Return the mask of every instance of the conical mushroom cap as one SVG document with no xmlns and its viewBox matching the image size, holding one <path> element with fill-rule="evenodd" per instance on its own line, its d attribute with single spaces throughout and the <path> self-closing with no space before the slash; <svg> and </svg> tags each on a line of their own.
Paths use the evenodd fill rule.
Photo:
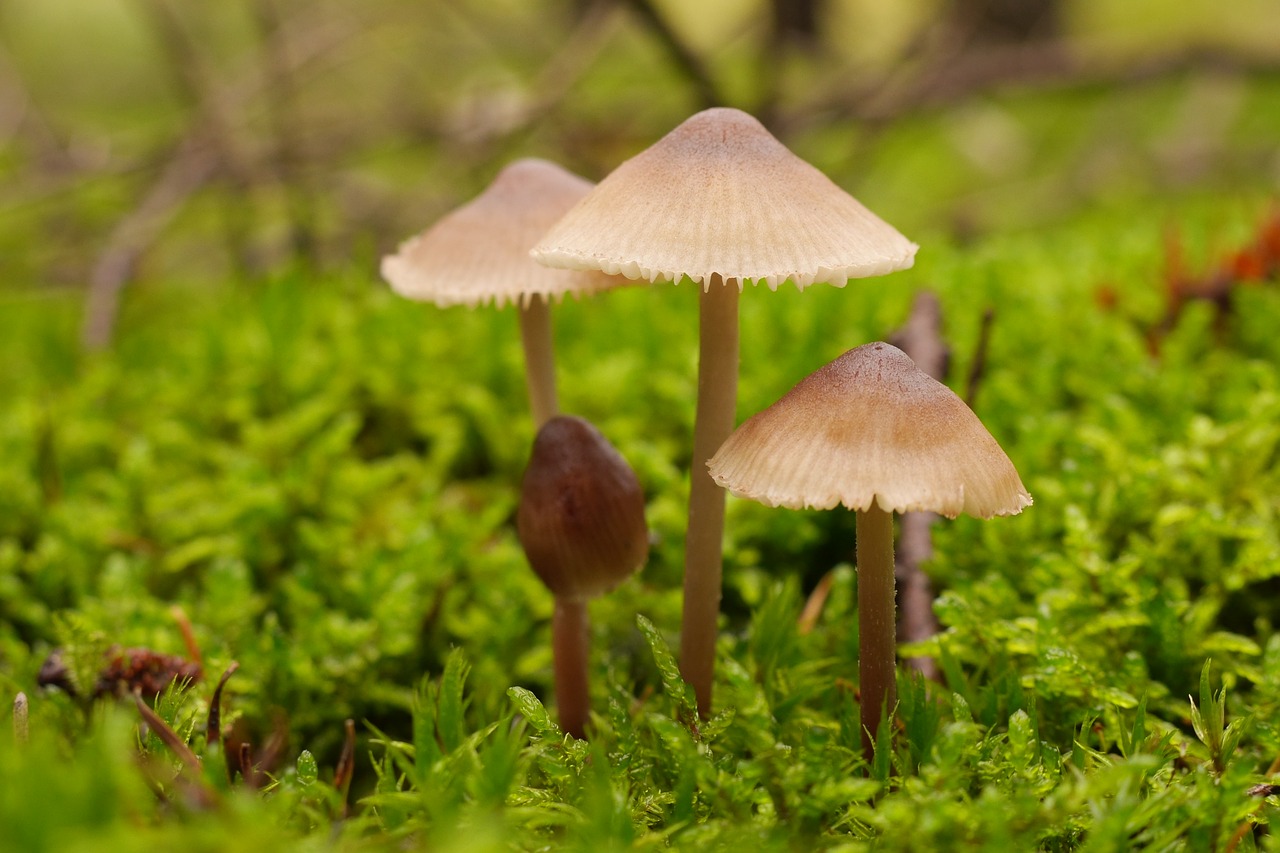
<svg viewBox="0 0 1280 853">
<path fill-rule="evenodd" d="M 707 464 L 714 480 L 734 493 L 773 506 L 828 509 L 840 504 L 852 509 L 866 510 L 874 501 L 883 511 L 932 511 L 951 518 L 962 512 L 981 518 L 1018 513 L 1032 502 L 1012 463 L 972 411 L 952 391 L 917 368 L 905 352 L 878 341 L 853 349 L 804 379 L 776 403 L 742 423 Z"/>
<path fill-rule="evenodd" d="M 557 416 L 547 421 L 538 432 L 522 484 L 517 523 L 518 536 L 532 568 L 557 598 L 584 599 L 606 593 L 638 569 L 647 559 L 649 545 L 643 492 L 631 466 L 595 427 L 581 417 Z"/>
<path fill-rule="evenodd" d="M 593 184 L 552 163 L 536 159 L 523 159 L 506 166 L 483 193 L 439 220 L 427 230 L 403 243 L 396 254 L 382 258 L 381 273 L 399 295 L 445 307 L 460 304 L 471 306 L 492 303 L 500 307 L 509 301 L 524 304 L 536 294 L 547 298 L 599 291 L 627 283 L 598 272 L 553 270 L 531 261 L 528 252 L 540 236 L 591 189 Z"/>
<path fill-rule="evenodd" d="M 789 278 L 800 288 L 819 281 L 843 287 L 848 279 L 879 275 L 911 267 L 917 247 L 808 163 L 793 154 L 750 115 L 734 109 L 718 108 L 697 113 L 649 148 L 623 163 L 561 219 L 534 248 L 533 255 L 541 264 L 572 269 L 596 269 L 634 279 L 679 281 L 683 274 L 707 288 L 715 273 L 727 280 L 765 282 L 772 290 Z"/>
</svg>

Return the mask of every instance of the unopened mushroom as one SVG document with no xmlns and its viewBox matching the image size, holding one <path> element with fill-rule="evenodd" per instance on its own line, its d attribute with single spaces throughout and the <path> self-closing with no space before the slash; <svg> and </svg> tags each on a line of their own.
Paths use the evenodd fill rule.
<svg viewBox="0 0 1280 853">
<path fill-rule="evenodd" d="M 819 281 L 842 287 L 849 279 L 883 274 L 912 266 L 916 246 L 778 141 L 753 117 L 735 109 L 715 108 L 694 115 L 649 148 L 617 167 L 558 222 L 533 249 L 535 259 L 550 266 L 585 270 L 594 269 L 635 279 L 680 282 L 685 276 L 701 287 L 698 390 L 687 532 L 681 665 L 684 676 L 694 687 L 701 715 L 710 712 L 721 579 L 724 494 L 707 476 L 702 465 L 733 430 L 738 363 L 738 298 L 744 283 L 766 283 L 772 291 L 787 280 L 801 289 Z"/>
<path fill-rule="evenodd" d="M 586 419 L 556 415 L 539 429 L 523 481 L 516 521 L 519 537 L 531 567 L 555 597 L 552 632 L 557 706 L 562 729 L 582 739 L 589 716 L 588 667 L 589 634 L 587 601 L 612 589 L 644 565 L 649 545 L 643 492 L 633 470 L 617 450 Z"/>
<path fill-rule="evenodd" d="M 523 159 L 506 166 L 482 194 L 450 213 L 422 233 L 403 243 L 396 254 L 382 258 L 381 273 L 399 295 L 441 306 L 494 304 L 499 307 L 509 302 L 518 304 L 529 394 L 535 424 L 540 425 L 558 412 L 548 300 L 568 294 L 594 293 L 626 282 L 598 272 L 553 270 L 532 262 L 528 253 L 540 235 L 593 187 L 591 183 L 552 163 L 536 159 Z"/>
<path fill-rule="evenodd" d="M 972 411 L 950 389 L 918 369 L 902 351 L 884 342 L 856 347 L 804 379 L 773 405 L 742 423 L 707 465 L 713 480 L 736 494 L 775 507 L 830 509 L 839 504 L 856 511 L 861 706 L 860 713 L 864 748 L 869 757 L 884 712 L 892 713 L 896 702 L 896 648 L 892 512 L 930 511 L 952 518 L 963 512 L 980 518 L 1016 514 L 1032 502 L 1011 461 Z"/>
</svg>

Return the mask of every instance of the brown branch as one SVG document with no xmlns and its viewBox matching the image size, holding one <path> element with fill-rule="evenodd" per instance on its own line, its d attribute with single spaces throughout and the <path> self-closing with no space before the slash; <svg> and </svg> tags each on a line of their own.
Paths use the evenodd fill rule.
<svg viewBox="0 0 1280 853">
<path fill-rule="evenodd" d="M 899 634 L 906 643 L 922 641 L 938 633 L 938 624 L 932 610 L 933 592 L 929 578 L 921 569 L 921 565 L 932 557 L 931 528 L 936 516 L 928 512 L 907 512 L 900 516 L 900 535 L 895 570 L 901 607 Z M 949 350 L 941 338 L 942 318 L 941 307 L 936 295 L 923 289 L 916 296 L 906 324 L 891 337 L 892 341 L 916 362 L 917 367 L 939 381 L 943 381 L 949 369 Z M 940 679 L 940 671 L 935 660 L 929 657 L 908 658 L 907 664 L 926 677 L 935 681 Z"/>
<path fill-rule="evenodd" d="M 807 635 L 813 631 L 829 597 L 835 578 L 834 570 L 830 570 L 823 575 L 807 598 L 797 622 L 797 632 L 801 635 Z"/>
<path fill-rule="evenodd" d="M 831 75 L 840 83 L 797 107 L 798 114 L 834 115 L 866 121 L 883 123 L 917 110 L 959 102 L 975 93 L 1004 85 L 1040 91 L 1053 91 L 1136 83 L 1180 76 L 1190 71 L 1210 70 L 1227 73 L 1274 76 L 1280 73 L 1280 54 L 1198 47 L 1141 60 L 1097 58 L 1102 51 L 1081 40 L 1040 39 L 1018 44 L 969 47 L 962 43 L 944 45 L 939 58 L 922 57 L 901 63 L 893 71 L 877 76 L 864 76 L 852 85 L 846 81 L 857 78 L 857 72 Z"/>
<path fill-rule="evenodd" d="M 239 668 L 238 662 L 232 661 L 221 677 L 211 697 L 206 724 L 206 744 L 222 744 L 222 719 L 221 708 L 223 691 L 229 679 Z"/>
<path fill-rule="evenodd" d="M 233 130 L 233 113 L 225 89 L 219 82 L 217 72 L 208 65 L 202 43 L 190 35 L 178 11 L 166 0 L 141 0 L 141 6 L 154 30 L 179 94 L 204 130 L 209 143 L 218 153 L 220 172 L 233 191 L 222 202 L 222 216 L 224 235 L 230 254 L 239 270 L 244 274 L 251 270 L 250 235 L 256 230 L 253 218 L 253 206 L 243 203 L 247 191 L 258 182 L 260 169 L 250 158 L 239 151 Z"/>
<path fill-rule="evenodd" d="M 190 774 L 192 782 L 200 782 L 198 772 L 201 767 L 201 762 L 182 737 L 175 732 L 143 699 L 138 691 L 133 696 L 139 714 L 150 729 L 174 754 L 182 764 L 184 773 Z"/>
<path fill-rule="evenodd" d="M 989 307 L 984 310 L 981 320 L 979 334 L 967 379 L 964 399 L 969 408 L 975 408 L 978 392 L 985 373 L 989 348 L 991 330 L 994 317 L 994 309 Z"/>
<path fill-rule="evenodd" d="M 19 68 L 6 45 L 0 40 L 0 143 L 24 133 L 36 150 L 36 163 L 62 171 L 74 165 L 74 157 L 35 102 Z"/>
<path fill-rule="evenodd" d="M 193 132 L 182 141 L 164 169 L 135 209 L 121 220 L 113 230 L 90 273 L 81 334 L 82 345 L 91 350 L 101 350 L 110 343 L 118 313 L 120 293 L 131 278 L 142 255 L 179 211 L 190 195 L 211 179 L 216 171 L 218 160 L 215 152 L 205 145 L 200 134 Z"/>
<path fill-rule="evenodd" d="M 312 190 L 306 178 L 305 153 L 294 106 L 296 90 L 289 60 L 289 48 L 285 36 L 286 27 L 280 16 L 274 0 L 258 0 L 252 5 L 262 44 L 262 76 L 266 84 L 268 115 L 274 137 L 271 155 L 275 176 L 284 192 L 289 221 L 289 241 L 294 258 L 312 267 L 316 265 L 318 247 Z"/>
<path fill-rule="evenodd" d="M 213 130 L 206 120 L 210 114 L 241 115 L 245 104 L 260 93 L 268 82 L 256 75 L 247 75 L 213 96 L 221 104 L 213 112 L 199 111 L 183 137 L 170 153 L 166 165 L 142 196 L 135 208 L 118 222 L 107 239 L 90 272 L 81 335 L 82 345 L 91 351 L 105 348 L 111 342 L 118 313 L 120 294 L 131 279 L 142 256 L 156 241 L 193 195 L 216 176 L 220 167 L 226 166 L 226 149 L 210 141 L 209 133 L 231 134 L 231 126 L 214 119 Z M 286 58 L 288 73 L 293 74 L 333 49 L 346 36 L 329 28 L 319 28 L 300 41 L 301 45 Z"/>
<path fill-rule="evenodd" d="M 620 0 L 637 15 L 659 41 L 674 63 L 676 68 L 685 78 L 693 89 L 699 109 L 705 109 L 726 104 L 726 100 L 703 61 L 669 24 L 651 0 Z"/>
<path fill-rule="evenodd" d="M 345 719 L 344 724 L 345 733 L 343 746 L 335 769 L 334 786 L 340 794 L 342 807 L 342 818 L 349 817 L 349 803 L 348 798 L 350 786 L 354 772 L 356 737 L 355 724 L 353 719 Z"/>
</svg>

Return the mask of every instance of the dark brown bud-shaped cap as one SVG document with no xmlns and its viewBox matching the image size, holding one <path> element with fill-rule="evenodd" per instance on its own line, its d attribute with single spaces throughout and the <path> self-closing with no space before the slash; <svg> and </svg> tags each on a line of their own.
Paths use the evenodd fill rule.
<svg viewBox="0 0 1280 853">
<path fill-rule="evenodd" d="M 862 511 L 874 504 L 890 512 L 932 511 L 951 518 L 962 512 L 981 518 L 1018 513 L 1032 502 L 1011 461 L 976 416 L 951 390 L 918 369 L 905 352 L 879 341 L 856 348 L 808 376 L 772 406 L 747 420 L 731 435 L 708 464 L 713 480 L 737 494 L 772 506 L 830 508 L 839 504 Z"/>
<path fill-rule="evenodd" d="M 524 477 L 517 519 L 518 535 L 532 568 L 555 596 L 576 599 L 592 598 L 611 590 L 643 565 L 648 556 L 648 533 L 644 513 L 644 496 L 635 473 L 621 455 L 594 426 L 580 417 L 558 416 L 550 419 L 538 432 Z"/>
</svg>

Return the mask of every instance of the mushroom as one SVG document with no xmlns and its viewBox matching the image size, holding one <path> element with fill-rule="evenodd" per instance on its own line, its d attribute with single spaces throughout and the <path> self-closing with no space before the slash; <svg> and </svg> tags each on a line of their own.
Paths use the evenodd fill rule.
<svg viewBox="0 0 1280 853">
<path fill-rule="evenodd" d="M 396 293 L 411 299 L 431 302 L 439 306 L 518 303 L 528 388 L 535 425 L 541 425 L 558 412 L 549 306 L 550 298 L 598 291 L 624 284 L 623 280 L 596 272 L 551 270 L 530 261 L 527 252 L 545 230 L 593 187 L 591 183 L 545 160 L 521 159 L 506 166 L 481 195 L 442 218 L 424 232 L 404 242 L 396 254 L 383 257 L 380 271 Z"/>
<path fill-rule="evenodd" d="M 878 341 L 853 349 L 806 377 L 776 403 L 745 421 L 715 454 L 707 467 L 713 480 L 738 495 L 775 507 L 830 509 L 839 504 L 856 511 L 861 706 L 860 717 L 864 749 L 870 759 L 883 714 L 892 714 L 896 703 L 893 533 L 892 512 L 932 511 L 952 519 L 962 512 L 980 518 L 1016 514 L 1033 502 L 1010 460 L 973 412 L 950 389 L 918 369 L 905 352 Z"/>
<path fill-rule="evenodd" d="M 731 432 L 735 417 L 738 358 L 738 300 L 743 284 L 765 282 L 772 291 L 788 279 L 800 289 L 819 281 L 843 287 L 848 279 L 884 274 L 911 266 L 917 247 L 773 137 L 754 117 L 735 109 L 716 108 L 697 113 L 646 150 L 620 165 L 569 211 L 533 248 L 534 259 L 551 266 L 582 270 L 595 269 L 633 279 L 680 282 L 685 276 L 700 287 L 698 390 L 686 542 L 681 668 L 695 690 L 700 715 L 710 714 L 721 584 L 724 494 L 709 478 L 702 466 Z"/>
<path fill-rule="evenodd" d="M 531 567 L 556 598 L 552 629 L 556 696 L 561 727 L 574 736 L 582 739 L 589 716 L 588 665 L 589 629 L 587 601 L 612 589 L 644 565 L 649 547 L 643 492 L 635 474 L 620 453 L 586 419 L 570 416 L 555 416 L 539 429 L 523 481 L 516 521 L 519 537 Z"/>
</svg>

